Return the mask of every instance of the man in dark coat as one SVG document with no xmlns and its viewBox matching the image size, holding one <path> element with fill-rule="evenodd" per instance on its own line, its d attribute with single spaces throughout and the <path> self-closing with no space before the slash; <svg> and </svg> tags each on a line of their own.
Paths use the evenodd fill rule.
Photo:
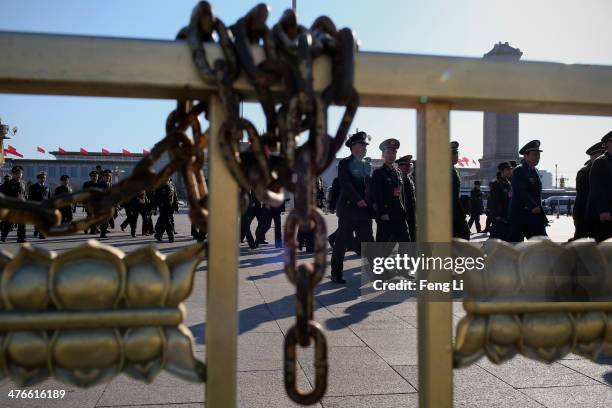
<svg viewBox="0 0 612 408">
<path fill-rule="evenodd" d="M 99 175 L 98 171 L 92 170 L 89 174 L 90 180 L 85 182 L 84 183 L 82 189 L 85 190 L 89 188 L 93 188 L 97 187 Z M 95 234 L 100 232 L 97 226 L 93 226 L 88 230 L 91 235 Z M 86 201 L 82 204 L 84 205 L 87 216 L 91 215 L 90 214 Z M 83 232 L 86 234 L 88 233 L 87 229 Z"/>
<path fill-rule="evenodd" d="M 101 179 L 99 179 L 95 186 L 102 191 L 106 191 L 110 190 L 112 181 L 112 173 L 110 169 L 106 169 L 101 171 Z M 100 226 L 100 238 L 107 238 L 108 229 L 114 216 L 114 211 L 109 218 L 103 221 L 103 222 Z"/>
<path fill-rule="evenodd" d="M 176 196 L 175 195 L 174 186 L 170 179 L 166 183 L 162 184 L 155 192 L 155 203 L 159 210 L 159 215 L 155 227 L 155 237 L 158 242 L 162 242 L 163 232 L 167 233 L 169 242 L 174 242 L 174 233 L 171 221 L 171 217 L 175 207 L 174 201 Z"/>
<path fill-rule="evenodd" d="M 363 242 L 373 242 L 372 221 L 372 212 L 371 203 L 368 203 L 371 166 L 365 159 L 369 137 L 365 132 L 359 131 L 350 137 L 345 144 L 351 151 L 351 156 L 341 159 L 338 166 L 338 176 L 340 187 L 340 195 L 337 203 L 338 229 L 336 239 L 331 258 L 331 281 L 338 283 L 346 283 L 342 276 L 344 256 L 347 248 L 353 239 L 353 232 L 356 236 L 358 246 Z"/>
<path fill-rule="evenodd" d="M 377 226 L 376 242 L 409 242 L 411 238 L 409 234 L 407 222 L 406 206 L 404 200 L 404 186 L 402 176 L 400 172 L 394 165 L 400 143 L 397 139 L 387 139 L 381 143 L 379 147 L 382 152 L 382 156 L 384 161 L 382 166 L 374 170 L 372 174 L 372 192 L 373 204 Z"/>
<path fill-rule="evenodd" d="M 590 226 L 590 221 L 587 216 L 587 201 L 589 193 L 589 177 L 593 161 L 605 152 L 602 142 L 598 142 L 585 151 L 590 158 L 578 172 L 576 176 L 576 197 L 572 214 L 575 227 L 575 233 L 573 239 L 579 239 L 593 236 L 593 232 Z"/>
<path fill-rule="evenodd" d="M 508 241 L 510 231 L 508 221 L 508 212 L 511 195 L 511 185 L 510 180 L 512 173 L 512 166 L 507 162 L 503 162 L 498 165 L 498 171 L 496 180 L 491 183 L 490 194 L 489 200 L 487 204 L 488 211 L 492 221 L 490 232 L 490 237 Z"/>
<path fill-rule="evenodd" d="M 480 233 L 482 229 L 480 222 L 480 217 L 483 211 L 483 194 L 480 188 L 480 181 L 474 181 L 474 187 L 470 193 L 470 218 L 468 222 L 468 226 L 469 230 L 475 222 L 476 226 L 477 233 Z"/>
<path fill-rule="evenodd" d="M 587 217 L 592 223 L 592 236 L 599 242 L 612 237 L 612 130 L 602 138 L 602 144 L 606 149 L 605 153 L 595 159 L 592 164 L 589 176 L 589 194 L 587 202 Z"/>
<path fill-rule="evenodd" d="M 47 175 L 43 170 L 36 175 L 37 182 L 31 185 L 28 190 L 28 198 L 29 200 L 41 202 L 50 198 L 50 192 L 49 187 L 45 185 Z M 38 230 L 35 225 L 34 230 L 34 237 L 38 237 L 41 239 L 45 239 L 45 236 L 41 233 Z"/>
<path fill-rule="evenodd" d="M 54 196 L 57 196 L 65 194 L 72 194 L 72 189 L 69 183 L 70 177 L 67 175 L 62 175 L 60 178 L 61 185 L 55 188 L 54 192 Z M 69 205 L 59 209 L 62 216 L 62 224 L 71 222 L 73 218 L 73 206 Z"/>
<path fill-rule="evenodd" d="M 255 249 L 258 245 L 252 235 L 250 226 L 251 226 L 252 221 L 256 216 L 257 211 L 257 207 L 259 203 L 253 192 L 254 191 L 249 191 L 249 203 L 245 211 L 241 217 L 241 243 L 246 238 L 248 245 L 250 249 Z"/>
<path fill-rule="evenodd" d="M 458 163 L 458 153 L 459 143 L 455 141 L 450 142 L 452 166 L 451 172 L 452 182 L 452 209 L 453 231 L 453 237 L 469 240 L 470 238 L 470 231 L 466 219 L 466 212 L 460 200 L 460 179 L 457 171 L 454 166 Z"/>
<path fill-rule="evenodd" d="M 513 171 L 511 184 L 512 186 L 512 195 L 510 203 L 509 222 L 512 230 L 510 240 L 513 242 L 521 242 L 526 238 L 528 239 L 534 236 L 547 236 L 545 227 L 549 224 L 541 204 L 541 200 L 542 184 L 538 173 L 536 167 L 540 160 L 540 140 L 532 140 L 520 149 L 519 152 L 523 157 L 520 164 Z"/>
<path fill-rule="evenodd" d="M 398 159 L 396 162 L 402 175 L 402 179 L 404 188 L 403 192 L 404 196 L 404 202 L 406 209 L 406 218 L 411 241 L 416 242 L 416 206 L 415 187 L 413 179 L 411 175 L 412 163 L 412 155 L 407 155 Z"/>
<path fill-rule="evenodd" d="M 1 193 L 8 197 L 16 198 L 20 200 L 27 200 L 26 186 L 22 179 L 23 177 L 23 168 L 19 165 L 13 167 L 11 171 L 12 175 L 12 178 L 3 184 L 0 190 Z M 0 241 L 5 242 L 8 235 L 11 230 L 12 223 L 9 221 L 2 221 L 0 224 Z M 24 224 L 17 224 L 17 242 L 21 243 L 25 242 L 26 233 Z"/>
</svg>

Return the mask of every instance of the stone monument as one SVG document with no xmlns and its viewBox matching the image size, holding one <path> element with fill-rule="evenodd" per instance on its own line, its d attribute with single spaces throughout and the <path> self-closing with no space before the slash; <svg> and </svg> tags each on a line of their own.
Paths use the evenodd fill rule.
<svg viewBox="0 0 612 408">
<path fill-rule="evenodd" d="M 500 162 L 514 160 L 519 161 L 518 150 L 519 118 L 518 113 L 504 113 L 484 112 L 483 129 L 483 156 L 480 162 L 480 170 L 475 179 L 481 180 L 484 185 L 496 178 L 497 166 Z M 522 57 L 522 52 L 517 48 L 511 47 L 508 42 L 502 43 L 500 42 L 494 45 L 493 49 L 484 55 L 484 59 L 503 61 L 517 61 Z"/>
</svg>

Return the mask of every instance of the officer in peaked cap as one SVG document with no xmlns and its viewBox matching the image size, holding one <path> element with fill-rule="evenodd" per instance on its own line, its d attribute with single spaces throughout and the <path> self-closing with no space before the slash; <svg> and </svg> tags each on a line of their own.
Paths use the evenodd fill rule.
<svg viewBox="0 0 612 408">
<path fill-rule="evenodd" d="M 376 242 L 410 242 L 410 237 L 407 222 L 406 206 L 404 200 L 404 186 L 402 176 L 399 170 L 394 165 L 400 143 L 397 139 L 390 138 L 382 142 L 379 147 L 382 152 L 382 157 L 384 161 L 382 166 L 374 170 L 372 174 L 372 192 L 374 212 L 377 225 Z"/>
<path fill-rule="evenodd" d="M 91 188 L 97 188 L 98 180 L 100 175 L 97 170 L 92 170 L 89 174 L 90 180 L 83 183 L 82 189 L 85 190 Z M 84 233 L 87 234 L 88 232 L 93 235 L 100 232 L 98 226 L 92 226 L 89 230 L 85 230 Z M 89 209 L 86 202 L 82 202 L 88 217 L 90 214 Z"/>
<path fill-rule="evenodd" d="M 363 131 L 359 131 L 354 134 L 345 142 L 345 146 L 350 148 L 353 144 L 358 143 L 362 144 L 366 146 L 369 145 L 369 142 L 371 138 L 372 137 L 365 132 Z"/>
<path fill-rule="evenodd" d="M 35 201 L 42 201 L 50 198 L 50 192 L 49 187 L 45 184 L 47 175 L 44 171 L 36 173 L 37 182 L 29 186 L 28 193 L 28 199 Z M 34 231 L 34 237 L 38 237 L 41 239 L 45 239 L 45 237 L 35 226 Z"/>
<path fill-rule="evenodd" d="M 452 200 L 453 232 L 453 236 L 459 238 L 470 240 L 470 233 L 466 219 L 466 213 L 460 200 L 460 179 L 457 171 L 455 167 L 458 161 L 458 155 L 459 143 L 455 141 L 450 142 L 452 168 L 451 170 L 452 184 Z"/>
<path fill-rule="evenodd" d="M 404 187 L 404 201 L 406 208 L 406 213 L 410 237 L 413 242 L 416 241 L 416 208 L 415 185 L 413 175 L 411 172 L 413 166 L 412 155 L 406 155 L 399 158 L 396 162 L 402 175 L 402 179 Z"/>
<path fill-rule="evenodd" d="M 61 175 L 60 180 L 61 184 L 55 188 L 54 192 L 54 196 L 56 196 L 64 194 L 68 194 L 72 193 L 72 189 L 70 185 L 70 179 L 69 175 Z M 74 207 L 71 205 L 59 208 L 60 212 L 62 216 L 62 224 L 65 223 L 71 222 L 73 218 L 73 211 Z"/>
<path fill-rule="evenodd" d="M 338 228 L 331 258 L 331 281 L 338 283 L 346 283 L 342 276 L 343 272 L 343 263 L 346 250 L 354 241 L 354 247 L 360 254 L 361 242 L 373 242 L 372 221 L 372 208 L 369 196 L 371 167 L 369 162 L 363 160 L 366 154 L 369 137 L 365 132 L 361 131 L 351 136 L 345 144 L 351 151 L 351 155 L 339 161 L 338 168 L 338 177 L 340 188 L 340 193 L 336 206 L 336 211 L 338 218 Z M 353 241 L 353 232 L 356 237 Z"/>
<path fill-rule="evenodd" d="M 510 204 L 509 221 L 512 228 L 510 240 L 513 242 L 521 242 L 526 238 L 528 239 L 534 236 L 547 236 L 545 227 L 549 224 L 541 204 L 542 185 L 539 174 L 536 167 L 540 160 L 541 146 L 539 140 L 532 140 L 522 147 L 519 152 L 523 157 L 520 164 L 513 170 L 511 183 L 512 187 L 512 196 Z"/>
<path fill-rule="evenodd" d="M 585 153 L 589 158 L 581 169 L 577 172 L 576 179 L 576 197 L 573 209 L 573 219 L 575 227 L 575 233 L 573 239 L 577 239 L 591 237 L 593 233 L 590 221 L 587 216 L 587 201 L 590 189 L 589 179 L 592 163 L 594 160 L 605 152 L 602 142 L 597 142 L 587 149 Z"/>
<path fill-rule="evenodd" d="M 3 184 L 0 190 L 5 196 L 23 200 L 27 199 L 27 192 L 25 184 L 22 179 L 23 177 L 23 168 L 19 164 L 11 168 L 12 178 Z M 11 229 L 12 223 L 9 221 L 2 221 L 0 224 L 0 240 L 4 243 Z M 24 224 L 17 224 L 17 242 L 21 243 L 25 242 L 26 233 Z"/>
<path fill-rule="evenodd" d="M 605 150 L 603 154 L 593 160 L 589 176 L 589 185 L 590 189 L 587 201 L 587 217 L 592 223 L 592 236 L 598 241 L 603 241 L 612 237 L 612 130 L 602 137 L 601 144 Z"/>
</svg>

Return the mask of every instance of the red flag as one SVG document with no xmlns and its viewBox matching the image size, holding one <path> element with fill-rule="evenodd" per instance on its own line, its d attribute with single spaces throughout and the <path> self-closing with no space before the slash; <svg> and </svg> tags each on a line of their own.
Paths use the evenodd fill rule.
<svg viewBox="0 0 612 408">
<path fill-rule="evenodd" d="M 148 150 L 144 149 L 143 150 L 143 154 L 146 155 L 150 153 Z"/>
<path fill-rule="evenodd" d="M 131 155 L 131 154 L 128 150 L 124 149 L 122 149 L 122 154 L 125 155 Z"/>
<path fill-rule="evenodd" d="M 83 154 L 87 155 L 88 153 L 89 152 L 85 149 L 81 147 L 80 149 L 80 153 Z"/>
<path fill-rule="evenodd" d="M 46 150 L 43 148 L 39 146 L 37 146 L 37 152 L 44 153 L 46 153 Z"/>
<path fill-rule="evenodd" d="M 66 152 L 63 148 L 59 147 L 58 146 L 58 152 L 61 154 L 67 153 Z"/>
<path fill-rule="evenodd" d="M 18 157 L 23 158 L 23 155 L 16 150 L 13 146 L 10 145 L 9 144 L 7 149 L 4 149 L 4 154 L 10 154 Z"/>
<path fill-rule="evenodd" d="M 102 148 L 101 151 L 101 153 L 105 155 L 109 155 L 111 153 L 106 149 Z"/>
</svg>

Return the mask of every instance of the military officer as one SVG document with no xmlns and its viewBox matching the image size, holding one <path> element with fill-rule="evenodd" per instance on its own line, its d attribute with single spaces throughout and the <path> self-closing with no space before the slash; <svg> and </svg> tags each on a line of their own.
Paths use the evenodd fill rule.
<svg viewBox="0 0 612 408">
<path fill-rule="evenodd" d="M 353 232 L 356 236 L 355 245 L 360 247 L 362 242 L 373 242 L 372 221 L 372 208 L 369 202 L 370 164 L 364 159 L 370 137 L 364 131 L 359 131 L 350 137 L 345 144 L 351 151 L 351 155 L 341 160 L 338 165 L 338 176 L 340 187 L 340 193 L 336 207 L 338 219 L 338 228 L 331 258 L 331 281 L 338 283 L 346 283 L 342 276 L 344 256 L 347 248 L 353 239 Z"/>
<path fill-rule="evenodd" d="M 508 210 L 511 196 L 511 186 L 510 179 L 512 172 L 512 168 L 509 162 L 503 162 L 498 165 L 498 171 L 496 180 L 491 183 L 490 196 L 487 206 L 492 222 L 490 237 L 505 240 L 509 240 Z"/>
<path fill-rule="evenodd" d="M 95 187 L 103 191 L 107 191 L 111 189 L 112 172 L 108 169 L 104 169 L 101 173 L 101 179 L 96 183 Z M 100 238 L 107 238 L 108 229 L 111 221 L 114 215 L 114 213 L 100 225 Z"/>
<path fill-rule="evenodd" d="M 158 242 L 162 242 L 163 232 L 167 233 L 169 242 L 174 242 L 174 234 L 171 217 L 175 207 L 175 192 L 174 185 L 170 179 L 166 183 L 162 184 L 155 192 L 155 203 L 159 210 L 159 216 L 155 225 L 155 237 Z"/>
<path fill-rule="evenodd" d="M 547 236 L 545 228 L 548 223 L 546 216 L 543 211 L 541 201 L 542 184 L 538 173 L 536 167 L 540 160 L 540 140 L 532 140 L 519 150 L 519 154 L 523 156 L 520 164 L 513 170 L 511 183 L 512 189 L 512 195 L 510 203 L 509 220 L 511 227 L 511 236 L 510 240 L 513 242 L 521 242 L 525 238 L 529 239 L 534 236 Z"/>
<path fill-rule="evenodd" d="M 399 171 L 394 165 L 400 143 L 397 139 L 390 138 L 382 142 L 379 147 L 382 152 L 382 157 L 384 161 L 382 166 L 374 170 L 372 174 L 372 196 L 377 226 L 376 242 L 409 242 L 410 240 L 406 218 L 406 207 L 404 201 L 404 189 L 402 177 Z"/>
<path fill-rule="evenodd" d="M 612 130 L 603 137 L 601 142 L 606 152 L 593 160 L 589 176 L 589 193 L 587 201 L 587 217 L 592 223 L 592 236 L 599 242 L 612 237 Z"/>
<path fill-rule="evenodd" d="M 478 180 L 474 182 L 474 186 L 470 193 L 470 218 L 468 222 L 468 228 L 471 229 L 471 227 L 475 222 L 476 226 L 477 233 L 480 233 L 482 229 L 480 222 L 480 217 L 483 211 L 483 194 L 480 188 L 481 184 Z"/>
<path fill-rule="evenodd" d="M 404 202 L 406 209 L 406 218 L 411 241 L 416 242 L 416 206 L 415 187 L 413 179 L 411 175 L 412 165 L 412 155 L 404 155 L 396 161 L 402 175 Z"/>
<path fill-rule="evenodd" d="M 89 188 L 93 188 L 97 187 L 99 175 L 98 171 L 92 170 L 89 174 L 90 180 L 83 183 L 82 189 L 85 190 Z M 100 232 L 97 226 L 93 226 L 88 230 L 91 235 L 95 234 Z M 89 210 L 86 202 L 83 202 L 87 216 L 90 216 Z M 86 234 L 88 233 L 87 229 L 83 232 Z"/>
<path fill-rule="evenodd" d="M 460 200 L 460 179 L 457 171 L 454 166 L 458 163 L 458 153 L 459 143 L 453 140 L 450 144 L 451 152 L 452 170 L 451 168 L 452 186 L 452 206 L 453 228 L 453 236 L 467 240 L 470 240 L 470 231 L 466 219 L 466 212 Z"/>
<path fill-rule="evenodd" d="M 67 175 L 62 175 L 60 178 L 61 185 L 55 188 L 54 193 L 55 196 L 64 194 L 68 194 L 72 193 L 72 189 L 69 183 L 70 177 Z M 62 224 L 65 223 L 71 222 L 73 217 L 73 206 L 66 206 L 59 209 L 62 216 Z"/>
<path fill-rule="evenodd" d="M 50 195 L 49 187 L 45 185 L 47 174 L 43 171 L 36 174 L 37 182 L 31 185 L 28 190 L 28 199 L 34 201 L 38 201 L 40 202 L 44 200 L 49 199 Z M 34 237 L 38 237 L 41 239 L 45 239 L 45 236 L 37 230 L 36 225 L 34 228 Z"/>
<path fill-rule="evenodd" d="M 573 239 L 578 239 L 592 236 L 592 230 L 590 227 L 590 222 L 588 219 L 586 210 L 587 206 L 587 201 L 589 193 L 589 178 L 592 162 L 598 157 L 603 154 L 605 150 L 601 142 L 597 142 L 586 150 L 586 154 L 590 157 L 585 163 L 585 164 L 578 172 L 576 176 L 576 198 L 572 214 L 575 227 L 575 233 Z"/>
<path fill-rule="evenodd" d="M 25 184 L 22 179 L 23 177 L 23 168 L 18 165 L 11 169 L 12 178 L 4 183 L 1 188 L 0 192 L 6 196 L 16 198 L 20 200 L 26 200 L 27 196 Z M 9 221 L 2 221 L 0 224 L 0 240 L 4 243 L 11 229 L 12 223 Z M 24 224 L 17 224 L 17 242 L 21 243 L 25 242 L 26 233 Z"/>
</svg>

